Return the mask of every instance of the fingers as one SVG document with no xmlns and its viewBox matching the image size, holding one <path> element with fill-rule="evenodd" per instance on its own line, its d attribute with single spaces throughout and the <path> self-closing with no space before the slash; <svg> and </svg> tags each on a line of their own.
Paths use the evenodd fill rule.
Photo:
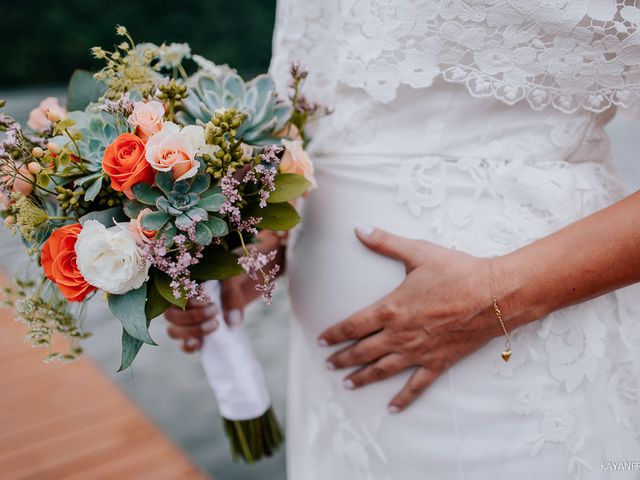
<svg viewBox="0 0 640 480">
<path fill-rule="evenodd" d="M 388 232 L 363 223 L 356 223 L 354 230 L 359 240 L 370 249 L 385 256 L 398 260 L 404 263 L 408 266 L 414 266 L 414 259 L 419 247 L 420 241 L 392 234 Z"/>
<path fill-rule="evenodd" d="M 170 324 L 168 328 L 168 335 L 174 339 L 180 339 L 199 338 L 216 330 L 218 326 L 218 322 L 214 317 L 198 325 L 192 326 L 181 326 Z"/>
<path fill-rule="evenodd" d="M 197 325 L 213 318 L 215 318 L 217 312 L 217 308 L 213 303 L 208 303 L 203 306 L 195 306 L 189 307 L 185 310 L 182 310 L 174 306 L 170 307 L 165 313 L 166 319 L 171 323 L 178 326 L 192 326 Z"/>
<path fill-rule="evenodd" d="M 395 375 L 410 365 L 403 359 L 401 355 L 395 353 L 391 353 L 381 358 L 372 364 L 365 367 L 353 373 L 346 377 L 343 383 L 346 388 L 350 389 L 364 386 L 374 382 L 383 380 Z"/>
<path fill-rule="evenodd" d="M 184 352 L 189 353 L 194 353 L 202 348 L 203 343 L 201 338 L 189 338 L 181 342 L 181 348 Z"/>
<path fill-rule="evenodd" d="M 227 324 L 231 326 L 235 326 L 242 323 L 244 316 L 244 307 L 246 303 L 245 285 L 250 283 L 240 277 L 235 277 L 223 282 L 222 294 L 221 297 L 223 309 L 223 315 Z"/>
<path fill-rule="evenodd" d="M 369 335 L 381 329 L 384 323 L 383 316 L 379 310 L 381 304 L 375 304 L 361 310 L 344 320 L 335 324 L 322 332 L 318 338 L 318 345 L 323 346 L 333 345 L 350 340 L 359 339 Z"/>
<path fill-rule="evenodd" d="M 382 357 L 390 352 L 389 347 L 385 341 L 385 334 L 382 332 L 360 340 L 356 343 L 345 348 L 331 355 L 326 362 L 329 369 L 339 369 L 353 367 L 369 363 Z"/>
<path fill-rule="evenodd" d="M 433 371 L 419 366 L 409 379 L 404 388 L 390 401 L 388 409 L 390 413 L 396 413 L 405 409 L 419 397 L 437 378 L 439 376 L 439 372 Z"/>
</svg>

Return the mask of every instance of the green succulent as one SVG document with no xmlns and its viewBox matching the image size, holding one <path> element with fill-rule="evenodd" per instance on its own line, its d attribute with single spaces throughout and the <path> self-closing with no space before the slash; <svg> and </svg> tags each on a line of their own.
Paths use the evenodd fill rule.
<svg viewBox="0 0 640 480">
<path fill-rule="evenodd" d="M 77 134 L 76 143 L 87 168 L 87 174 L 75 180 L 75 185 L 84 188 L 84 199 L 89 202 L 94 200 L 102 188 L 103 176 L 101 163 L 106 147 L 126 128 L 119 125 L 113 116 L 99 110 L 96 105 L 92 104 L 83 111 L 75 111 L 68 113 L 67 118 L 74 121 L 73 131 Z M 62 145 L 67 145 L 71 140 L 66 136 L 59 136 L 51 140 Z M 75 155 L 75 145 L 68 145 Z"/>
<path fill-rule="evenodd" d="M 130 218 L 134 218 L 144 208 L 156 208 L 153 212 L 149 213 L 142 218 L 142 227 L 148 230 L 156 230 L 164 234 L 169 245 L 173 243 L 173 239 L 179 230 L 184 230 L 196 220 L 195 237 L 198 244 L 207 245 L 211 243 L 214 237 L 222 237 L 228 233 L 228 226 L 222 218 L 211 214 L 219 211 L 224 201 L 224 197 L 218 187 L 210 188 L 210 175 L 203 173 L 199 173 L 189 180 L 181 180 L 174 183 L 172 172 L 158 172 L 155 178 L 156 188 L 144 183 L 140 183 L 134 186 L 132 190 L 137 202 L 128 202 L 124 210 Z"/>
<path fill-rule="evenodd" d="M 260 75 L 245 83 L 239 75 L 232 71 L 225 72 L 218 76 L 207 74 L 201 74 L 194 77 L 190 85 L 190 95 L 182 102 L 181 109 L 177 116 L 178 120 L 185 124 L 205 124 L 214 118 L 217 109 L 234 109 L 247 115 L 246 119 L 238 129 L 237 136 L 243 139 L 245 143 L 256 145 L 263 145 L 279 142 L 274 134 L 285 127 L 292 115 L 292 105 L 278 100 L 274 81 L 270 75 L 266 74 Z"/>
</svg>

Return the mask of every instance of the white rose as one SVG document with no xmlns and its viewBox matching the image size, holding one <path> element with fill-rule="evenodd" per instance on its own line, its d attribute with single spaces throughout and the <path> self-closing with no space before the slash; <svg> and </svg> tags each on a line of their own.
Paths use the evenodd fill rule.
<svg viewBox="0 0 640 480">
<path fill-rule="evenodd" d="M 85 222 L 76 242 L 75 249 L 77 257 L 76 261 L 79 271 L 89 284 L 109 293 L 119 295 L 141 287 L 148 278 L 149 265 L 144 261 L 131 231 L 118 225 L 108 229 L 95 219 Z"/>
<path fill-rule="evenodd" d="M 205 140 L 205 130 L 202 126 L 196 125 L 189 125 L 182 128 L 180 132 L 182 135 L 189 139 L 196 152 L 196 155 L 201 155 L 206 154 L 213 158 L 214 158 L 215 152 L 220 148 L 217 146 L 207 144 Z"/>
</svg>

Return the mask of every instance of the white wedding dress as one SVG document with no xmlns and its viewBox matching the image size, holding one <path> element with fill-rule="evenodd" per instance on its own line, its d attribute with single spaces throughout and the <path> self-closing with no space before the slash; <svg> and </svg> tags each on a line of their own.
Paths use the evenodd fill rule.
<svg viewBox="0 0 640 480">
<path fill-rule="evenodd" d="M 289 61 L 300 60 L 312 71 L 305 89 L 309 97 L 331 106 L 335 112 L 316 124 L 310 149 L 316 166 L 318 187 L 302 205 L 303 221 L 289 239 L 288 268 L 293 314 L 291 339 L 287 428 L 289 480 L 492 480 L 640 478 L 639 468 L 611 472 L 611 462 L 640 460 L 640 290 L 636 285 L 563 310 L 513 332 L 513 358 L 506 364 L 499 357 L 504 342 L 500 337 L 449 369 L 406 412 L 390 416 L 385 405 L 402 387 L 411 372 L 355 391 L 342 388 L 345 373 L 324 369 L 330 349 L 318 347 L 315 339 L 323 329 L 387 294 L 404 279 L 403 265 L 368 251 L 353 235 L 354 222 L 366 222 L 404 236 L 424 239 L 480 256 L 500 255 L 521 247 L 622 198 L 626 193 L 610 160 L 609 142 L 603 128 L 618 107 L 631 106 L 640 93 L 640 10 L 633 1 L 595 0 L 281 0 L 278 7 L 272 70 L 284 90 Z"/>
</svg>

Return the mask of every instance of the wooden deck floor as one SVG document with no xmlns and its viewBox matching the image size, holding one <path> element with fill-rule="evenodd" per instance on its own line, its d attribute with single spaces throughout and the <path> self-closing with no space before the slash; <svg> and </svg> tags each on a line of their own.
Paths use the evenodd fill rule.
<svg viewBox="0 0 640 480">
<path fill-rule="evenodd" d="M 70 364 L 42 363 L 46 350 L 32 348 L 22 341 L 27 327 L 13 320 L 13 312 L 3 308 L 0 312 L 0 479 L 5 480 L 152 480 L 204 480 L 208 477 L 191 464 L 188 459 L 87 357 Z"/>
</svg>

